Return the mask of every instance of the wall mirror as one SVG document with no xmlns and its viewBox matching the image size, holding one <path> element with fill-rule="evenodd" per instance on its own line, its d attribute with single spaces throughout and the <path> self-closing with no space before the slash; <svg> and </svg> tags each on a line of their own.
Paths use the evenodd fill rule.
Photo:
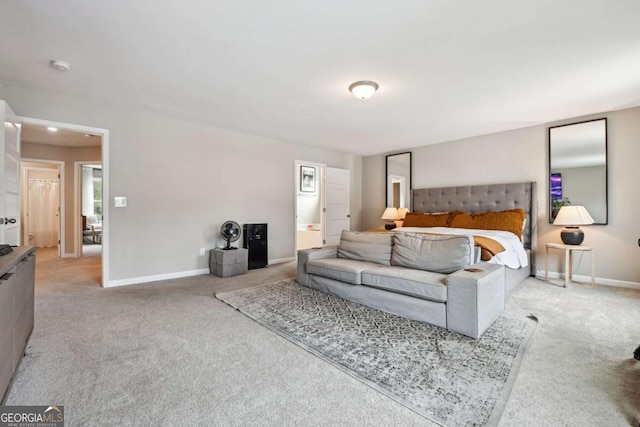
<svg viewBox="0 0 640 427">
<path fill-rule="evenodd" d="M 386 156 L 386 166 L 385 170 L 386 182 L 386 207 L 404 208 L 411 209 L 411 185 L 412 161 L 411 152 L 405 152 Z"/>
<path fill-rule="evenodd" d="M 549 222 L 553 222 L 560 208 L 565 204 L 580 205 L 585 207 L 594 220 L 595 224 L 607 225 L 608 219 L 607 192 L 607 118 L 548 128 L 549 129 Z"/>
</svg>

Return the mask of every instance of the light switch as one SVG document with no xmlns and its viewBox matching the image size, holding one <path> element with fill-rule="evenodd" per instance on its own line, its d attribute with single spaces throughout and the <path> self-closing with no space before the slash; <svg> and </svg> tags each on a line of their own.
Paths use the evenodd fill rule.
<svg viewBox="0 0 640 427">
<path fill-rule="evenodd" d="M 127 198 L 125 197 L 114 197 L 114 206 L 117 207 L 127 207 Z"/>
</svg>

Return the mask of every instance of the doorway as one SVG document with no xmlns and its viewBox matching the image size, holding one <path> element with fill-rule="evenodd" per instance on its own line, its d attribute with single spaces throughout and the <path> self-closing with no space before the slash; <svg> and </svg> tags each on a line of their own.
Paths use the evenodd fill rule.
<svg viewBox="0 0 640 427">
<path fill-rule="evenodd" d="M 324 242 L 323 211 L 323 193 L 324 189 L 323 182 L 324 169 L 326 165 L 310 162 L 296 161 L 296 247 L 296 251 L 316 247 L 322 247 Z"/>
<path fill-rule="evenodd" d="M 296 250 L 306 249 L 338 244 L 343 230 L 350 230 L 350 171 L 346 169 L 333 168 L 322 164 L 300 161 L 295 161 L 295 174 L 296 180 L 295 187 L 296 231 L 295 246 Z"/>
<path fill-rule="evenodd" d="M 21 204 L 21 228 L 22 241 L 37 248 L 55 248 L 56 254 L 60 258 L 61 252 L 63 231 L 61 218 L 64 214 L 62 201 L 64 184 L 62 172 L 63 162 L 47 161 L 40 161 L 36 159 L 22 159 L 21 166 L 22 199 Z"/>
<path fill-rule="evenodd" d="M 61 196 L 59 233 L 61 243 L 59 256 L 63 258 L 78 258 L 84 255 L 82 248 L 82 229 L 81 208 L 76 198 L 76 188 L 80 187 L 75 172 L 76 162 L 87 163 L 97 163 L 102 165 L 101 173 L 102 191 L 100 202 L 101 209 L 108 199 L 108 158 L 109 130 L 25 117 L 17 117 L 21 125 L 21 142 L 23 160 L 35 160 L 43 162 L 59 162 L 61 175 L 60 192 Z M 98 249 L 92 256 L 98 261 L 100 273 L 99 283 L 103 286 L 109 286 L 108 270 L 108 211 L 102 208 L 102 230 L 93 247 Z M 64 179 L 65 174 L 68 179 Z"/>
</svg>

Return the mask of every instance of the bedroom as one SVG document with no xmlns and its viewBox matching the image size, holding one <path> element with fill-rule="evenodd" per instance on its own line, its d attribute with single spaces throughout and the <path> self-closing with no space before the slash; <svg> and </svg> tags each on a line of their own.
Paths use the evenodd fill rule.
<svg viewBox="0 0 640 427">
<path fill-rule="evenodd" d="M 414 188 L 489 182 L 546 181 L 546 127 L 598 116 L 609 118 L 609 207 L 611 214 L 609 225 L 584 228 L 598 255 L 597 278 L 622 283 L 640 283 L 637 212 L 640 171 L 635 164 L 640 155 L 638 81 L 625 73 L 638 67 L 637 48 L 624 42 L 636 34 L 637 10 L 627 2 L 575 4 L 561 8 L 554 4 L 511 8 L 503 1 L 485 13 L 467 4 L 468 16 L 456 25 L 460 39 L 453 38 L 445 48 L 470 59 L 462 65 L 435 48 L 423 55 L 421 42 L 410 46 L 407 56 L 475 70 L 478 76 L 454 74 L 454 83 L 444 77 L 454 71 L 444 66 L 425 78 L 426 65 L 397 78 L 394 69 L 411 69 L 412 63 L 402 58 L 389 72 L 385 57 L 397 58 L 396 47 L 380 51 L 380 39 L 370 34 L 388 34 L 379 17 L 391 11 L 380 3 L 362 16 L 355 7 L 332 33 L 310 26 L 343 46 L 303 57 L 289 81 L 279 76 L 293 55 L 270 50 L 263 56 L 258 50 L 274 45 L 307 51 L 292 41 L 290 28 L 307 37 L 305 13 L 291 17 L 268 16 L 282 28 L 265 46 L 260 39 L 268 24 L 248 21 L 258 29 L 247 32 L 243 44 L 255 47 L 238 58 L 214 42 L 226 39 L 218 33 L 191 51 L 170 41 L 181 34 L 166 34 L 163 30 L 172 17 L 158 23 L 146 21 L 144 11 L 133 11 L 130 20 L 113 11 L 99 9 L 95 12 L 122 22 L 119 31 L 87 17 L 93 14 L 72 2 L 73 7 L 54 2 L 37 6 L 29 2 L 5 2 L 2 28 L 9 28 L 24 37 L 24 44 L 11 34 L 2 38 L 0 95 L 22 116 L 110 129 L 110 196 L 127 196 L 130 202 L 126 209 L 110 209 L 110 278 L 116 285 L 204 273 L 208 265 L 197 249 L 223 244 L 216 233 L 222 221 L 267 222 L 277 238 L 269 252 L 274 259 L 286 260 L 295 257 L 292 187 L 295 160 L 307 160 L 352 171 L 352 230 L 378 227 L 384 202 L 384 154 L 411 149 L 414 157 Z M 193 54 L 222 49 L 225 61 L 238 67 L 249 57 L 248 69 L 267 67 L 269 72 L 256 74 L 218 75 L 223 67 L 181 62 Z M 481 40 L 518 51 L 512 65 L 493 48 L 476 53 L 465 50 L 466 25 L 473 34 L 483 34 L 490 25 L 496 29 Z M 376 77 L 382 86 L 373 99 L 357 104 L 346 88 L 353 80 Z M 456 8 L 439 10 L 435 6 L 418 14 L 434 28 L 421 41 L 447 33 L 437 24 L 461 13 Z M 564 40 L 565 24 L 576 8 L 588 10 L 587 23 L 578 27 L 560 52 L 550 50 L 557 40 Z M 195 24 L 184 40 L 212 32 L 210 19 L 218 11 L 206 9 L 202 19 L 188 15 Z M 142 47 L 155 44 L 133 32 L 139 22 L 147 22 L 149 33 L 161 39 L 171 57 Z M 203 96 L 209 79 L 224 82 L 241 96 L 220 106 L 210 100 L 226 92 L 224 85 Z M 589 51 L 576 55 L 556 80 L 541 72 L 562 65 L 577 44 Z M 296 108 L 306 116 L 295 125 L 300 132 L 290 139 L 275 131 L 291 122 Z M 89 21 L 108 36 L 96 54 L 94 42 L 78 35 L 90 34 Z M 53 74 L 47 62 L 58 55 L 72 64 L 69 74 Z M 540 245 L 557 238 L 558 229 L 540 220 Z M 363 47 L 367 60 L 345 67 L 355 52 L 344 40 Z M 189 75 L 196 84 L 185 89 L 182 83 L 169 90 L 169 76 Z M 378 135 L 391 142 L 365 155 L 368 141 L 374 144 Z M 524 80 L 499 82 L 500 69 L 522 76 Z M 224 123 L 224 117 L 253 113 L 252 119 Z M 393 95 L 413 99 L 415 103 L 400 109 Z M 316 119 L 333 110 L 336 127 Z M 613 37 L 592 42 L 593 27 Z M 514 37 L 525 34 L 511 46 L 503 46 L 504 32 Z M 327 140 L 334 145 L 324 149 L 312 144 L 314 138 Z M 414 23 L 409 5 L 399 24 Z M 447 96 L 455 82 L 466 79 L 460 92 Z M 440 110 L 456 111 L 446 121 L 436 114 Z M 549 36 L 536 43 L 538 23 L 545 24 L 540 32 Z M 260 133 L 264 120 L 274 124 L 269 132 Z M 14 13 L 23 26 L 4 22 Z M 56 43 L 56 27 L 69 29 Z M 572 93 L 560 90 L 576 77 Z M 486 24 L 476 24 L 469 16 L 484 16 Z M 71 83 L 81 75 L 85 81 L 79 88 Z M 533 63 L 542 76 L 527 74 Z M 355 35 L 350 29 L 355 15 L 356 28 L 364 28 Z M 323 99 L 320 107 L 308 107 L 317 97 Z M 177 19 L 189 11 L 173 9 Z M 324 74 L 331 81 L 312 83 Z M 507 105 L 493 116 L 486 111 Z M 411 129 L 411 140 L 398 129 Z M 73 16 L 70 9 L 85 13 L 82 17 Z M 330 70 L 342 69 L 343 79 Z M 410 25 L 407 40 L 417 30 Z M 107 77 L 113 72 L 119 77 L 115 82 Z M 545 200 L 542 184 L 538 200 Z M 237 33 L 223 26 L 220 32 Z M 601 23 L 604 14 L 611 27 Z M 325 128 L 336 129 L 337 138 Z M 396 117 L 397 124 L 383 117 Z M 317 10 L 324 18 L 330 13 Z"/>
</svg>

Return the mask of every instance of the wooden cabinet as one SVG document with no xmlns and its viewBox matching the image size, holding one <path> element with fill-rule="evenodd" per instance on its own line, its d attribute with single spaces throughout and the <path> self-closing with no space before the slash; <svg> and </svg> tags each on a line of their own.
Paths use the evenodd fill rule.
<svg viewBox="0 0 640 427">
<path fill-rule="evenodd" d="M 0 402 L 4 402 L 12 376 L 24 353 L 30 335 L 34 325 L 34 295 L 35 273 L 35 250 L 31 245 L 14 248 L 14 251 L 0 258 L 0 394 L 2 398 Z"/>
</svg>

